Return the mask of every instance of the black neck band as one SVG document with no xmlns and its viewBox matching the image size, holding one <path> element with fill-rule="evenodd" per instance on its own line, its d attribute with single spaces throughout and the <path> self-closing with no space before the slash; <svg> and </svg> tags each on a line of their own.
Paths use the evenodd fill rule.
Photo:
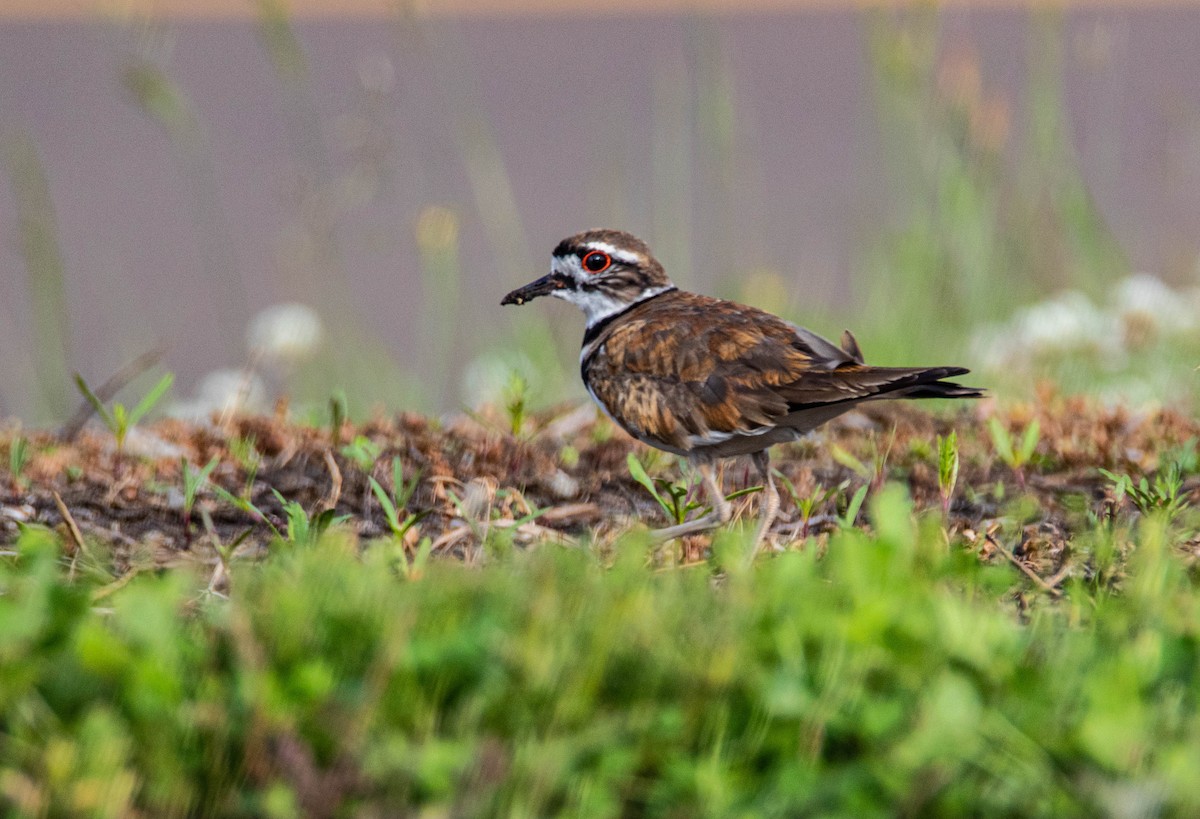
<svg viewBox="0 0 1200 819">
<path fill-rule="evenodd" d="M 631 303 L 621 310 L 611 314 L 588 326 L 583 337 L 582 347 L 585 347 L 595 340 L 612 322 L 626 313 L 631 309 L 646 302 L 677 289 L 673 284 L 668 288 L 650 296 Z"/>
</svg>

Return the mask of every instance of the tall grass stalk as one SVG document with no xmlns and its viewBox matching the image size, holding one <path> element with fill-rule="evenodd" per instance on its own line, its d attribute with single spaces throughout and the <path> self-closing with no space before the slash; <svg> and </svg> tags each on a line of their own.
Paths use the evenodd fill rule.
<svg viewBox="0 0 1200 819">
<path fill-rule="evenodd" d="M 218 337 L 227 357 L 241 354 L 239 341 L 243 328 L 235 322 L 240 307 L 246 303 L 248 294 L 220 198 L 212 149 L 205 126 L 183 88 L 169 74 L 160 42 L 166 37 L 148 24 L 135 38 L 134 49 L 122 69 L 121 82 L 141 111 L 163 128 L 183 178 L 196 234 L 200 271 L 208 285 Z"/>
<path fill-rule="evenodd" d="M 393 354 L 364 326 L 360 312 L 350 296 L 352 290 L 339 234 L 343 214 L 338 192 L 343 180 L 337 175 L 337 163 L 325 141 L 325 128 L 314 95 L 308 58 L 284 3 L 277 0 L 258 0 L 258 34 L 279 85 L 289 141 L 297 167 L 293 221 L 283 234 L 281 261 L 293 290 L 300 290 L 302 300 L 319 307 L 332 336 L 315 363 L 301 372 L 308 397 L 321 401 L 335 387 L 344 387 L 356 397 L 356 406 L 369 407 L 377 401 L 425 408 L 429 406 L 410 374 L 399 366 Z"/>
<path fill-rule="evenodd" d="M 24 263 L 33 334 L 32 349 L 34 359 L 33 374 L 37 383 L 29 385 L 28 392 L 38 397 L 30 409 L 35 420 L 64 417 L 69 407 L 69 375 L 70 323 L 65 284 L 66 267 L 60 245 L 56 211 L 52 200 L 46 171 L 32 137 L 22 130 L 10 130 L 0 138 L 0 147 L 16 208 L 17 238 Z"/>
<path fill-rule="evenodd" d="M 536 256 L 531 252 L 509 172 L 475 78 L 476 67 L 472 63 L 460 29 L 451 21 L 426 19 L 401 11 L 396 18 L 398 38 L 401 42 L 420 49 L 431 66 L 450 132 L 468 181 L 478 217 L 486 234 L 499 275 L 494 278 L 509 281 L 514 287 L 536 277 L 536 271 L 547 266 L 550 247 L 540 248 Z M 564 384 L 572 368 L 558 352 L 570 349 L 572 345 L 559 336 L 548 318 L 533 311 L 525 311 L 511 319 L 520 347 L 537 365 L 548 383 Z"/>
<path fill-rule="evenodd" d="M 874 12 L 867 30 L 881 145 L 898 204 L 860 274 L 858 287 L 869 306 L 865 345 L 897 359 L 944 352 L 979 321 L 992 320 L 1056 287 L 1080 287 L 1093 292 L 1127 266 L 1117 244 L 1089 198 L 1071 144 L 1062 84 L 1061 42 L 1064 36 L 1062 16 L 1051 12 L 1031 14 L 1028 134 L 1022 139 L 1010 139 L 1014 102 L 985 87 L 979 56 L 973 49 L 943 44 L 938 11 L 932 7 L 908 14 Z"/>
</svg>

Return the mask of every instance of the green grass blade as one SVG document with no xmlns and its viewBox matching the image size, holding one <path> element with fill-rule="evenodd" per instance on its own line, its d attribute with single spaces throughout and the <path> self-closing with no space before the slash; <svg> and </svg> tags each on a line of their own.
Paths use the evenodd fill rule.
<svg viewBox="0 0 1200 819">
<path fill-rule="evenodd" d="M 671 505 L 660 494 L 635 454 L 631 452 L 627 456 L 627 464 L 631 477 L 648 491 L 660 506 L 669 519 L 675 519 L 674 511 Z"/>
<path fill-rule="evenodd" d="M 372 491 L 384 512 L 390 528 L 394 534 L 400 535 L 400 523 L 398 519 L 397 509 L 386 491 L 378 481 L 373 477 L 367 477 Z"/>
<path fill-rule="evenodd" d="M 74 381 L 79 391 L 102 419 L 111 432 L 116 432 L 116 424 L 115 420 L 103 403 L 88 385 L 80 373 L 76 372 L 74 375 Z"/>
<path fill-rule="evenodd" d="M 142 399 L 129 414 L 128 422 L 130 426 L 136 425 L 145 415 L 153 409 L 171 387 L 174 381 L 174 373 L 166 373 Z"/>
</svg>

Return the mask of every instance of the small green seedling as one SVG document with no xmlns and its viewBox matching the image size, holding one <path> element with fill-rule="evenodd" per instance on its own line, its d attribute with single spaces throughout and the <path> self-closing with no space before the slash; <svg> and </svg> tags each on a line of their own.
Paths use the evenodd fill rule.
<svg viewBox="0 0 1200 819">
<path fill-rule="evenodd" d="M 1155 512 L 1164 512 L 1168 520 L 1173 520 L 1187 505 L 1187 496 L 1181 493 L 1183 485 L 1182 469 L 1178 461 L 1174 461 L 1156 475 L 1152 482 L 1143 476 L 1136 484 L 1129 475 L 1117 475 L 1105 469 L 1098 470 L 1112 482 L 1116 501 L 1120 503 L 1127 496 L 1137 509 L 1145 516 Z"/>
<path fill-rule="evenodd" d="M 255 438 L 251 436 L 239 437 L 231 439 L 228 446 L 231 455 L 246 476 L 243 492 L 244 497 L 250 497 L 252 488 L 262 461 L 262 457 L 257 448 Z"/>
<path fill-rule="evenodd" d="M 419 483 L 420 477 L 419 472 L 406 482 L 403 475 L 403 466 L 399 456 L 392 459 L 394 493 L 390 495 L 374 477 L 368 478 L 371 489 L 383 510 L 390 530 L 397 541 L 402 541 L 409 530 L 427 514 L 428 510 L 415 513 L 406 513 L 402 520 L 399 513 L 405 510 Z"/>
<path fill-rule="evenodd" d="M 631 477 L 646 489 L 660 506 L 669 520 L 676 524 L 684 523 L 694 510 L 706 510 L 710 507 L 692 498 L 694 481 L 683 483 L 675 483 L 663 478 L 650 478 L 645 468 L 633 453 L 628 453 L 627 464 Z M 731 501 L 763 490 L 762 486 L 753 486 L 737 490 L 725 496 L 726 500 Z"/>
<path fill-rule="evenodd" d="M 627 464 L 631 477 L 648 491 L 662 509 L 667 518 L 676 524 L 682 524 L 693 510 L 700 508 L 702 504 L 691 498 L 693 485 L 689 483 L 674 483 L 664 479 L 651 479 L 644 467 L 632 452 L 627 455 Z"/>
<path fill-rule="evenodd" d="M 807 496 L 801 497 L 792 481 L 781 473 L 776 472 L 776 476 L 788 492 L 801 516 L 801 527 L 800 536 L 803 540 L 810 536 L 810 523 L 815 512 L 827 502 L 848 487 L 850 481 L 844 481 L 833 487 L 826 488 L 820 484 L 815 484 L 812 490 Z"/>
<path fill-rule="evenodd" d="M 870 438 L 871 452 L 871 464 L 866 463 L 848 451 L 836 444 L 830 446 L 830 455 L 835 461 L 852 471 L 861 478 L 869 483 L 870 487 L 877 489 L 883 482 L 887 474 L 887 463 L 896 438 L 896 430 L 893 428 L 886 447 L 880 448 L 879 444 L 874 435 Z"/>
<path fill-rule="evenodd" d="M 938 468 L 938 481 L 943 513 L 943 517 L 948 517 L 954 492 L 958 477 L 960 463 L 956 432 L 952 430 L 948 436 L 937 436 Z"/>
<path fill-rule="evenodd" d="M 270 529 L 274 538 L 278 540 L 287 540 L 284 535 L 266 514 L 255 505 L 250 499 L 249 494 L 245 496 L 236 496 L 218 484 L 210 481 L 208 487 L 217 497 L 243 512 L 255 520 L 266 524 Z"/>
<path fill-rule="evenodd" d="M 285 542 L 295 546 L 308 546 L 314 544 L 330 527 L 335 526 L 349 519 L 349 515 L 336 516 L 334 508 L 326 509 L 311 517 L 300 502 L 289 500 L 272 487 L 272 492 L 282 506 L 287 523 Z"/>
<path fill-rule="evenodd" d="M 845 512 L 841 515 L 837 517 L 835 522 L 840 529 L 848 529 L 854 526 L 866 496 L 868 492 L 869 486 L 864 484 L 857 490 L 848 503 Z"/>
<path fill-rule="evenodd" d="M 79 390 L 103 421 L 115 438 L 118 452 L 123 451 L 125 440 L 129 430 L 139 422 L 162 399 L 173 384 L 174 374 L 168 373 L 159 380 L 132 410 L 127 409 L 125 405 L 115 401 L 110 411 L 101 400 L 90 388 L 80 373 L 75 373 L 75 382 Z"/>
<path fill-rule="evenodd" d="M 383 450 L 383 446 L 362 435 L 356 435 L 351 442 L 341 447 L 340 453 L 355 464 L 362 472 L 369 472 L 374 466 Z"/>
<path fill-rule="evenodd" d="M 527 417 L 527 403 L 528 381 L 518 372 L 514 370 L 509 373 L 508 380 L 503 391 L 503 399 L 511 433 L 515 436 L 519 435 L 523 428 Z"/>
<path fill-rule="evenodd" d="M 341 431 L 348 414 L 348 401 L 344 389 L 335 389 L 329 398 L 330 414 L 330 435 L 332 446 L 337 447 L 341 444 Z"/>
<path fill-rule="evenodd" d="M 994 450 L 1004 463 L 1012 469 L 1022 490 L 1025 488 L 1025 467 L 1030 461 L 1036 449 L 1040 435 L 1040 423 L 1035 419 L 1027 426 L 1021 439 L 1019 447 L 1015 448 L 1013 439 L 1007 429 L 996 417 L 989 420 L 988 426 Z"/>
<path fill-rule="evenodd" d="M 397 563 L 402 578 L 406 580 L 418 580 L 424 573 L 424 569 L 431 555 L 433 542 L 430 537 L 426 536 L 421 538 L 413 555 L 410 559 L 402 543 L 397 543 L 398 559 Z"/>
<path fill-rule="evenodd" d="M 23 477 L 24 470 L 29 461 L 30 453 L 29 440 L 21 435 L 17 435 L 10 441 L 9 462 L 9 470 L 15 485 L 19 487 L 27 485 L 27 481 Z"/>
<path fill-rule="evenodd" d="M 183 457 L 181 461 L 181 476 L 183 492 L 183 506 L 182 510 L 185 544 L 190 547 L 191 537 L 192 513 L 199 490 L 207 483 L 211 474 L 218 464 L 220 459 L 214 457 L 202 468 L 196 469 L 191 466 L 187 458 Z"/>
</svg>

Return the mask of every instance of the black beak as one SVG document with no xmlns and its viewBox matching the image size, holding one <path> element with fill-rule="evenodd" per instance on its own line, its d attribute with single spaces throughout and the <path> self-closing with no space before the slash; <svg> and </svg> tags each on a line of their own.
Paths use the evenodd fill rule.
<svg viewBox="0 0 1200 819">
<path fill-rule="evenodd" d="M 556 290 L 565 288 L 566 282 L 560 277 L 556 277 L 552 272 L 522 287 L 516 289 L 507 294 L 501 301 L 502 305 L 512 304 L 521 305 L 535 298 L 549 294 Z"/>
</svg>

